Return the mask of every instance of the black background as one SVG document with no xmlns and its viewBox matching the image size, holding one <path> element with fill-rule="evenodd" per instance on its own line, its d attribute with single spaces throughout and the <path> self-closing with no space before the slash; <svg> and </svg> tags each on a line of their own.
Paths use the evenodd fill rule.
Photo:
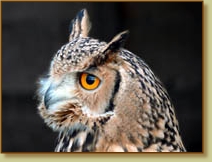
<svg viewBox="0 0 212 162">
<path fill-rule="evenodd" d="M 38 103 L 36 99 L 36 82 L 39 77 L 47 72 L 49 67 L 50 61 L 56 51 L 64 44 L 68 41 L 68 30 L 70 21 L 74 18 L 77 12 L 83 8 L 87 8 L 92 24 L 92 29 L 89 36 L 102 40 L 108 41 L 118 33 L 126 29 L 130 30 L 130 36 L 125 47 L 132 52 L 138 55 L 149 64 L 152 69 L 165 85 L 174 103 L 179 121 L 182 136 L 185 146 L 188 151 L 202 151 L 202 2 L 166 2 L 114 3 L 50 2 L 2 2 L 2 152 L 25 151 L 53 151 L 57 134 L 45 125 L 39 116 L 36 107 Z"/>
</svg>

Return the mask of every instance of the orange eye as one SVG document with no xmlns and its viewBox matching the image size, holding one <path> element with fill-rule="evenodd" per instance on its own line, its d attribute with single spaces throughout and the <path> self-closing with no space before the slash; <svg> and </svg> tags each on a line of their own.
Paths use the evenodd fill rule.
<svg viewBox="0 0 212 162">
<path fill-rule="evenodd" d="M 80 77 L 80 83 L 83 88 L 87 90 L 92 90 L 96 89 L 99 85 L 100 83 L 100 79 L 95 76 L 91 74 L 86 73 L 82 73 Z"/>
</svg>

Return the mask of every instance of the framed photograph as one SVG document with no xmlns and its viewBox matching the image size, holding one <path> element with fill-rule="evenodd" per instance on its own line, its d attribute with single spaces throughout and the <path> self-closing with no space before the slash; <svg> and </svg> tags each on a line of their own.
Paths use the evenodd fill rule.
<svg viewBox="0 0 212 162">
<path fill-rule="evenodd" d="M 21 152 L 165 152 L 203 152 L 204 144 L 203 136 L 204 130 L 203 114 L 204 110 L 203 97 L 203 2 L 9 2 L 3 1 L 1 5 L 2 17 L 2 53 L 2 131 L 2 153 Z"/>
</svg>

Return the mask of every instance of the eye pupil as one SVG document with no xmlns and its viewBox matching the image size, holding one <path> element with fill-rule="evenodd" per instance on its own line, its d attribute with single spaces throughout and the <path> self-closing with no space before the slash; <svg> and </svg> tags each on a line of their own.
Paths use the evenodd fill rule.
<svg viewBox="0 0 212 162">
<path fill-rule="evenodd" d="M 87 84 L 92 85 L 95 81 L 95 76 L 89 74 L 86 79 Z"/>
</svg>

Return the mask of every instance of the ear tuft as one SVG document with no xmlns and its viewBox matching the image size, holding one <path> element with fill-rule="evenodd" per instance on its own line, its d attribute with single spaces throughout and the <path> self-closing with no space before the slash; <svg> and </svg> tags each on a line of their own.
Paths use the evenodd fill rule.
<svg viewBox="0 0 212 162">
<path fill-rule="evenodd" d="M 101 49 L 101 53 L 100 53 L 96 56 L 94 58 L 96 66 L 97 65 L 98 65 L 114 61 L 118 61 L 116 60 L 117 56 L 116 58 L 117 55 L 116 55 L 119 50 L 124 46 L 124 44 L 126 41 L 129 34 L 129 31 L 127 30 L 125 31 L 124 31 L 115 36 L 108 44 Z"/>
<path fill-rule="evenodd" d="M 129 31 L 127 30 L 125 31 L 124 31 L 115 36 L 108 44 L 106 48 L 103 53 L 107 53 L 108 51 L 115 52 L 119 50 L 120 48 L 124 46 L 124 44 L 126 41 L 129 35 Z"/>
<path fill-rule="evenodd" d="M 90 23 L 88 14 L 86 9 L 84 9 L 79 12 L 78 13 L 75 19 L 73 19 L 70 25 L 69 31 L 70 33 L 69 37 L 69 41 L 70 41 L 75 38 L 80 37 L 87 37 L 89 33 L 91 27 L 91 23 Z"/>
</svg>

